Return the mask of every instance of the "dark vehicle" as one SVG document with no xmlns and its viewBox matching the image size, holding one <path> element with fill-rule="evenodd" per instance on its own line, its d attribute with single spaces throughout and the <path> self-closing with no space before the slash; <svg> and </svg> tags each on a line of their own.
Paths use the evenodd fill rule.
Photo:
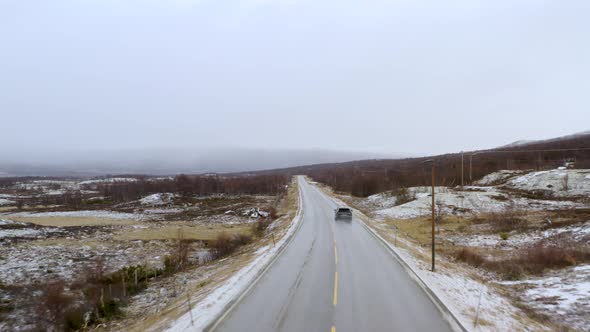
<svg viewBox="0 0 590 332">
<path fill-rule="evenodd" d="M 352 218 L 352 213 L 351 209 L 347 208 L 339 208 L 335 209 L 335 218 L 336 220 L 343 219 L 351 220 Z"/>
</svg>

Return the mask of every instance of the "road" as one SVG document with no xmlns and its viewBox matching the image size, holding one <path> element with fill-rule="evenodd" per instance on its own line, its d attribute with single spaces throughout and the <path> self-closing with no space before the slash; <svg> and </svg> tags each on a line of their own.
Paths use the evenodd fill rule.
<svg viewBox="0 0 590 332">
<path fill-rule="evenodd" d="M 336 205 L 317 188 L 298 177 L 303 203 L 303 224 L 285 250 L 258 282 L 216 328 L 215 331 L 339 331 L 451 331 L 451 327 L 430 299 L 386 248 L 380 243 L 355 219 L 351 221 L 334 220 L 333 211 Z"/>
</svg>

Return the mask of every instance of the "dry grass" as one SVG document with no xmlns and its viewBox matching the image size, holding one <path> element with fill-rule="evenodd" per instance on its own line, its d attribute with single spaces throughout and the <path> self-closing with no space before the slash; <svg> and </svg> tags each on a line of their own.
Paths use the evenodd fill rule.
<svg viewBox="0 0 590 332">
<path fill-rule="evenodd" d="M 251 232 L 251 227 L 249 224 L 229 225 L 220 224 L 218 225 L 206 225 L 180 226 L 174 225 L 157 228 L 134 229 L 121 231 L 117 232 L 114 236 L 115 240 L 131 241 L 132 240 L 142 240 L 146 241 L 153 240 L 173 240 L 177 238 L 179 230 L 181 230 L 186 240 L 200 240 L 207 241 L 214 240 L 220 233 L 225 232 L 232 234 L 244 234 L 249 235 Z"/>
<path fill-rule="evenodd" d="M 405 236 L 417 242 L 421 245 L 426 245 L 431 243 L 432 229 L 432 222 L 430 217 L 419 217 L 417 218 L 401 220 L 397 219 L 390 219 L 385 222 L 388 225 L 394 226 Z M 436 235 L 441 237 L 458 234 L 467 234 L 471 223 L 469 220 L 459 217 L 451 215 L 447 215 L 441 224 L 436 226 Z"/>
<path fill-rule="evenodd" d="M 576 248 L 542 247 L 538 247 L 516 250 L 511 258 L 501 259 L 489 259 L 485 257 L 478 251 L 472 248 L 462 248 L 455 252 L 455 258 L 460 261 L 464 262 L 475 267 L 481 267 L 485 269 L 499 274 L 505 279 L 513 280 L 519 279 L 526 274 L 540 274 L 549 269 L 561 268 L 575 265 L 579 263 L 590 261 L 590 251 L 584 249 Z"/>
<path fill-rule="evenodd" d="M 97 217 L 76 217 L 60 216 L 38 217 L 17 217 L 7 216 L 12 220 L 32 223 L 43 226 L 67 227 L 76 226 L 96 226 L 119 225 L 137 225 L 142 223 L 141 221 L 129 219 L 120 219 Z"/>
</svg>

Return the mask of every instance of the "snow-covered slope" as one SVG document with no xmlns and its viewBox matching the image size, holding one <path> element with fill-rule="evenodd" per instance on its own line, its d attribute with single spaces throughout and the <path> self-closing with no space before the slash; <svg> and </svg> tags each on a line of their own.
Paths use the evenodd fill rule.
<svg viewBox="0 0 590 332">
<path fill-rule="evenodd" d="M 513 178 L 506 183 L 506 187 L 511 188 L 529 191 L 545 191 L 550 192 L 556 196 L 564 197 L 567 196 L 585 196 L 590 195 L 590 170 L 584 169 L 557 169 L 553 170 L 534 172 Z"/>
</svg>

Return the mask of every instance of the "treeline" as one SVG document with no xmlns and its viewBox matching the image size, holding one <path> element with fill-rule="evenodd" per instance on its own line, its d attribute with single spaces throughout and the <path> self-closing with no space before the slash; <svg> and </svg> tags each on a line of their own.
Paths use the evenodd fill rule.
<svg viewBox="0 0 590 332">
<path fill-rule="evenodd" d="M 316 181 L 330 185 L 336 190 L 349 193 L 356 196 L 362 197 L 389 190 L 406 187 L 421 186 L 427 186 L 431 184 L 431 164 L 426 157 L 398 160 L 381 160 L 355 162 L 345 166 L 310 169 L 305 173 Z M 590 168 L 590 150 L 583 151 L 532 153 L 528 152 L 518 153 L 508 153 L 492 152 L 474 155 L 470 163 L 470 155 L 464 155 L 463 164 L 463 180 L 466 185 L 490 173 L 503 169 L 520 170 L 538 170 L 555 168 L 563 165 L 566 161 L 575 160 L 575 168 Z M 442 186 L 456 186 L 461 184 L 461 154 L 450 154 L 433 158 L 435 163 L 435 184 Z"/>
<path fill-rule="evenodd" d="M 442 186 L 456 186 L 461 184 L 461 171 L 462 159 L 460 153 L 418 158 L 379 160 L 368 160 L 329 164 L 315 165 L 263 172 L 257 174 L 306 174 L 316 181 L 324 183 L 339 191 L 362 197 L 385 191 L 414 186 L 427 186 L 431 184 L 431 163 L 427 160 L 435 160 L 435 184 Z M 481 178 L 490 173 L 503 169 L 520 170 L 538 170 L 555 168 L 563 165 L 568 161 L 574 161 L 576 168 L 590 168 L 590 135 L 581 135 L 564 139 L 549 140 L 522 146 L 503 147 L 491 150 L 466 152 L 463 157 L 463 180 L 466 185 Z M 566 151 L 562 149 L 571 149 Z"/>
<path fill-rule="evenodd" d="M 101 194 L 114 202 L 125 202 L 135 200 L 150 194 L 167 192 L 172 193 L 178 193 L 184 197 L 199 196 L 204 196 L 216 194 L 221 194 L 238 195 L 242 194 L 259 195 L 278 195 L 284 192 L 290 180 L 290 176 L 286 175 L 229 176 L 209 176 L 187 175 L 181 174 L 172 179 L 168 179 L 155 181 L 147 181 L 141 178 L 135 182 L 119 182 L 99 184 L 97 188 Z"/>
</svg>

